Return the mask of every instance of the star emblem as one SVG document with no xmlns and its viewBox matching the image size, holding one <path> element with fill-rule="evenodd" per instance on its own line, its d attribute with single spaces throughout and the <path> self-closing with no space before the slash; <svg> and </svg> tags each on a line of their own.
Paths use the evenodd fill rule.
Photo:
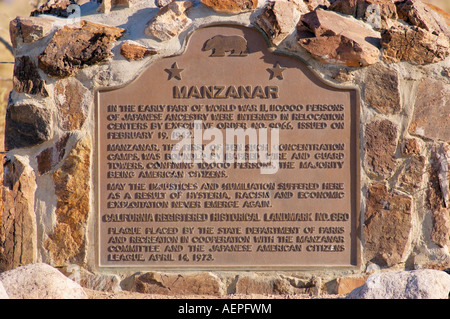
<svg viewBox="0 0 450 319">
<path fill-rule="evenodd" d="M 169 73 L 169 77 L 168 80 L 171 80 L 169 79 L 174 78 L 179 80 L 183 79 L 181 77 L 181 72 L 185 69 L 180 69 L 177 64 L 177 62 L 175 62 L 170 69 L 164 69 Z"/>
<path fill-rule="evenodd" d="M 281 80 L 283 79 L 283 75 L 282 73 L 286 68 L 281 67 L 279 63 L 280 62 L 276 62 L 273 68 L 270 68 L 266 69 L 270 72 L 271 72 L 270 80 L 274 78 L 275 77 Z"/>
</svg>

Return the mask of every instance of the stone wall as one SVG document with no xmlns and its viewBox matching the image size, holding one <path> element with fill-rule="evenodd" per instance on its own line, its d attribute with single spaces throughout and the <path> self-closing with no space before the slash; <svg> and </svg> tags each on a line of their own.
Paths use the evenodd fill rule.
<svg viewBox="0 0 450 319">
<path fill-rule="evenodd" d="M 18 17 L 10 23 L 11 40 L 15 51 L 14 88 L 10 95 L 6 118 L 5 148 L 8 152 L 3 161 L 3 206 L 0 215 L 0 272 L 30 263 L 43 262 L 58 268 L 87 288 L 111 291 L 122 289 L 149 293 L 222 295 L 234 293 L 294 294 L 299 293 L 345 293 L 362 284 L 369 274 L 379 271 L 428 268 L 441 269 L 450 267 L 449 175 L 450 147 L 450 29 L 444 20 L 429 7 L 418 0 L 299 0 L 267 2 L 259 0 L 193 1 L 106 0 L 102 3 L 79 1 L 72 16 L 68 14 L 69 1 L 49 1 L 29 17 Z M 237 24 L 257 28 L 277 50 L 299 57 L 326 82 L 359 88 L 361 96 L 360 124 L 361 185 L 361 200 L 360 242 L 361 248 L 360 267 L 352 269 L 324 268 L 301 271 L 225 272 L 113 271 L 98 269 L 96 265 L 94 152 L 95 146 L 95 113 L 94 92 L 95 88 L 123 85 L 131 81 L 151 62 L 183 51 L 186 37 L 200 27 L 218 23 Z"/>
</svg>

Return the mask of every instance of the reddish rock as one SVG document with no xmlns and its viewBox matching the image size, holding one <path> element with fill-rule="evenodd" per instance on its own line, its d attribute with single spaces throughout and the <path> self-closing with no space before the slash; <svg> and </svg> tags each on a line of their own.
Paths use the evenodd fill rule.
<svg viewBox="0 0 450 319">
<path fill-rule="evenodd" d="M 403 155 L 410 155 L 414 154 L 416 155 L 420 155 L 421 151 L 421 149 L 420 142 L 415 138 L 407 138 L 402 141 L 402 150 L 401 150 Z"/>
<path fill-rule="evenodd" d="M 364 148 L 365 150 L 365 166 L 368 173 L 378 177 L 389 178 L 396 167 L 396 161 L 395 156 L 397 145 L 397 126 L 388 120 L 383 120 L 381 121 L 374 121 L 367 124 L 365 131 L 366 143 Z"/>
<path fill-rule="evenodd" d="M 337 12 L 339 12 L 343 14 L 350 15 L 356 17 L 357 7 L 358 4 L 358 0 L 336 0 L 330 5 L 328 9 Z"/>
<path fill-rule="evenodd" d="M 319 8 L 325 9 L 329 7 L 330 5 L 330 1 L 326 0 L 303 0 L 306 4 L 309 10 L 312 11 L 313 11 Z"/>
<path fill-rule="evenodd" d="M 430 139 L 437 140 L 450 141 L 450 111 L 450 85 L 445 83 L 445 82 L 428 78 L 426 78 L 418 85 L 412 121 L 409 127 L 409 132 L 412 134 L 421 136 Z"/>
<path fill-rule="evenodd" d="M 41 39 L 48 35 L 52 31 L 53 25 L 53 21 L 45 18 L 39 17 L 18 17 L 10 22 L 10 32 L 11 42 L 14 48 L 18 47 L 20 40 L 24 43 L 32 43 Z"/>
<path fill-rule="evenodd" d="M 445 208 L 440 208 L 442 209 L 437 210 L 432 213 L 432 221 L 433 223 L 431 235 L 431 240 L 439 246 L 443 248 L 446 247 L 450 247 L 450 226 L 449 209 Z"/>
<path fill-rule="evenodd" d="M 55 85 L 54 94 L 55 92 L 55 104 L 59 111 L 59 122 L 61 129 L 68 131 L 81 129 L 86 119 L 89 105 L 90 105 L 92 98 L 90 91 L 77 80 L 73 78 L 69 78 L 58 81 Z"/>
<path fill-rule="evenodd" d="M 183 275 L 158 273 L 154 272 L 149 272 L 142 274 L 138 274 L 134 276 L 134 290 L 141 293 L 169 295 L 209 295 L 222 296 L 224 293 L 224 289 L 223 285 L 218 277 L 208 272 L 187 274 Z"/>
<path fill-rule="evenodd" d="M 412 219 L 411 215 L 412 199 L 407 196 L 389 192 L 384 184 L 380 183 L 370 184 L 367 194 L 366 210 L 364 216 L 364 255 L 366 261 L 370 261 L 379 265 L 390 267 L 405 261 L 410 243 L 410 235 L 412 228 Z"/>
<path fill-rule="evenodd" d="M 392 25 L 391 24 L 390 19 L 397 20 L 397 13 L 395 4 L 390 0 L 337 0 L 330 5 L 329 10 L 334 11 L 353 16 L 358 19 L 361 19 L 370 23 L 374 27 L 378 29 Z M 374 22 L 374 18 L 380 20 Z"/>
<path fill-rule="evenodd" d="M 91 146 L 90 137 L 86 136 L 76 144 L 64 160 L 61 167 L 53 173 L 53 180 L 55 184 L 55 192 L 58 200 L 56 207 L 56 225 L 52 232 L 45 241 L 44 246 L 51 258 L 52 262 L 55 266 L 66 266 L 70 264 L 80 264 L 84 262 L 86 251 L 86 224 L 90 207 L 90 168 Z"/>
<path fill-rule="evenodd" d="M 283 1 L 273 1 L 266 4 L 261 14 L 256 18 L 254 23 L 260 28 L 261 28 L 270 40 L 276 45 L 277 45 L 292 32 L 295 28 L 295 24 L 294 17 L 293 13 L 295 9 L 295 5 L 291 2 Z"/>
<path fill-rule="evenodd" d="M 120 50 L 122 56 L 123 56 L 129 61 L 138 60 L 144 58 L 145 56 L 152 55 L 156 54 L 158 52 L 156 50 L 147 48 L 137 43 L 128 40 L 123 43 Z"/>
<path fill-rule="evenodd" d="M 3 209 L 0 213 L 0 272 L 14 268 L 19 266 L 36 262 L 37 254 L 37 235 L 36 216 L 34 210 L 36 183 L 34 171 L 22 158 L 16 156 L 11 159 L 6 159 L 3 164 L 4 176 L 3 176 L 2 199 Z"/>
<path fill-rule="evenodd" d="M 401 111 L 399 80 L 398 72 L 391 68 L 386 67 L 380 64 L 377 64 L 368 68 L 364 81 L 364 94 L 366 103 L 370 106 L 376 109 L 379 113 L 386 114 L 393 114 Z"/>
<path fill-rule="evenodd" d="M 52 128 L 52 113 L 47 109 L 33 105 L 27 104 L 25 105 L 8 105 L 6 112 L 5 123 L 5 150 L 11 150 L 17 148 L 29 147 L 34 146 L 51 139 L 53 131 Z"/>
<path fill-rule="evenodd" d="M 383 49 L 383 59 L 387 62 L 393 63 L 391 62 L 407 61 L 412 63 L 421 65 L 438 62 L 444 60 L 450 53 L 450 43 L 449 38 L 442 33 L 437 35 L 418 27 L 413 27 L 402 25 L 397 25 L 385 30 L 381 34 L 381 45 Z"/>
<path fill-rule="evenodd" d="M 66 26 L 55 33 L 44 51 L 39 57 L 39 67 L 51 76 L 60 78 L 75 75 L 83 67 L 96 64 L 106 60 L 112 56 L 111 49 L 117 39 L 123 35 L 124 29 L 102 25 L 86 21 L 81 21 L 81 28 L 73 28 Z"/>
<path fill-rule="evenodd" d="M 214 11 L 222 13 L 235 14 L 252 11 L 256 9 L 258 2 L 257 0 L 201 0 L 201 3 L 213 9 Z"/>
<path fill-rule="evenodd" d="M 39 175 L 45 174 L 52 170 L 63 158 L 65 154 L 65 148 L 67 144 L 70 134 L 67 133 L 58 140 L 55 145 L 44 150 L 36 157 L 37 162 L 38 166 L 38 171 Z"/>
<path fill-rule="evenodd" d="M 167 41 L 184 31 L 192 22 L 186 15 L 186 11 L 193 6 L 193 3 L 189 1 L 174 1 L 159 10 L 148 23 L 144 31 L 144 33 L 161 41 Z"/>
<path fill-rule="evenodd" d="M 449 173 L 450 169 L 450 146 L 446 143 L 442 143 L 439 147 L 435 147 L 432 152 L 431 164 L 428 168 L 428 176 L 429 176 L 426 200 L 426 205 L 434 214 L 436 213 L 440 214 L 441 210 L 449 207 L 450 187 Z"/>
<path fill-rule="evenodd" d="M 337 284 L 336 290 L 336 294 L 345 295 L 349 293 L 353 290 L 365 284 L 366 280 L 367 280 L 368 276 L 364 276 L 360 277 L 345 277 L 337 278 L 336 282 Z"/>
<path fill-rule="evenodd" d="M 450 36 L 450 28 L 448 27 L 444 18 L 420 0 L 406 0 L 396 2 L 398 13 L 400 18 L 412 25 L 422 28 L 434 34 L 443 33 L 448 36 Z"/>
<path fill-rule="evenodd" d="M 424 173 L 425 163 L 425 158 L 422 156 L 412 156 L 406 159 L 400 169 L 396 184 L 397 188 L 412 194 L 420 189 L 422 181 L 422 177 Z"/>
<path fill-rule="evenodd" d="M 254 276 L 250 275 L 248 276 L 239 276 L 236 285 L 236 294 L 272 294 L 276 295 L 291 294 L 294 292 L 294 287 L 290 285 L 288 281 L 277 276 L 266 277 L 264 276 Z"/>
<path fill-rule="evenodd" d="M 48 97 L 48 93 L 46 89 L 45 81 L 41 77 L 36 66 L 32 61 L 30 57 L 26 56 L 19 56 L 21 57 L 16 57 L 15 62 L 13 78 L 13 86 L 15 91 L 19 93 L 23 93 L 30 94 L 42 97 Z"/>
<path fill-rule="evenodd" d="M 379 34 L 371 29 L 365 27 L 349 18 L 340 15 L 334 12 L 319 9 L 302 16 L 297 26 L 299 38 L 299 44 L 312 54 L 316 58 L 325 63 L 342 64 L 348 66 L 365 66 L 379 62 L 380 51 L 378 50 Z"/>
</svg>

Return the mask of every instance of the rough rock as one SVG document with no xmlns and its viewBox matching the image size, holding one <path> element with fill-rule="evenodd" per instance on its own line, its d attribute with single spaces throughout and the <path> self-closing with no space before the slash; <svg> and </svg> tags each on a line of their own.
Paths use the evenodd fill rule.
<svg viewBox="0 0 450 319">
<path fill-rule="evenodd" d="M 330 5 L 330 1 L 326 0 L 303 0 L 306 4 L 309 10 L 309 11 L 313 11 L 319 8 L 324 9 L 328 8 Z"/>
<path fill-rule="evenodd" d="M 433 223 L 431 235 L 431 240 L 439 246 L 443 248 L 447 246 L 450 247 L 450 226 L 449 209 L 441 207 L 439 210 L 435 210 L 432 214 L 432 223 Z"/>
<path fill-rule="evenodd" d="M 424 29 L 434 34 L 443 33 L 448 36 L 450 36 L 450 29 L 447 25 L 445 19 L 440 15 L 423 2 L 419 0 L 406 0 L 396 2 L 397 9 L 399 17 L 410 24 Z"/>
<path fill-rule="evenodd" d="M 364 26 L 356 21 L 338 14 L 334 12 L 318 9 L 302 16 L 297 26 L 297 31 L 299 38 L 299 44 L 312 54 L 316 58 L 324 63 L 339 64 L 349 66 L 366 66 L 379 62 L 380 51 L 378 50 L 380 35 L 370 28 Z"/>
<path fill-rule="evenodd" d="M 287 280 L 283 279 L 279 276 L 275 276 L 265 277 L 253 275 L 246 275 L 242 276 L 239 276 L 236 285 L 236 294 L 273 294 L 277 295 L 284 294 L 294 294 L 294 288 Z"/>
<path fill-rule="evenodd" d="M 58 77 L 65 77 L 77 74 L 81 68 L 99 63 L 106 60 L 112 56 L 111 49 L 115 41 L 123 35 L 124 29 L 97 24 L 82 20 L 80 28 L 66 26 L 56 32 L 42 54 L 39 57 L 39 67 L 51 76 Z"/>
<path fill-rule="evenodd" d="M 87 299 L 87 296 L 82 287 L 65 276 L 60 272 L 47 264 L 39 263 L 19 267 L 0 274 L 0 280 L 11 299 Z"/>
<path fill-rule="evenodd" d="M 3 211 L 0 215 L 0 254 L 0 272 L 14 268 L 20 265 L 36 262 L 37 242 L 37 233 L 36 218 L 34 210 L 34 202 L 36 187 L 36 183 L 34 171 L 26 162 L 23 158 L 16 156 L 4 163 L 4 172 L 2 192 Z"/>
<path fill-rule="evenodd" d="M 147 48 L 133 41 L 127 40 L 121 46 L 121 50 L 120 48 L 121 55 L 125 57 L 128 61 L 138 60 L 144 58 L 144 57 L 149 55 L 153 55 L 157 53 L 158 52 L 154 49 Z"/>
<path fill-rule="evenodd" d="M 9 297 L 1 281 L 0 282 L 0 299 L 9 299 Z"/>
<path fill-rule="evenodd" d="M 201 3 L 213 9 L 214 11 L 222 13 L 235 14 L 252 11 L 255 10 L 258 4 L 258 0 L 201 0 Z"/>
<path fill-rule="evenodd" d="M 294 19 L 294 14 L 295 6 L 292 2 L 282 1 L 274 1 L 266 4 L 261 14 L 255 19 L 254 24 L 255 24 L 264 31 L 267 36 L 271 40 L 273 44 L 277 45 L 291 33 L 295 28 L 296 23 Z"/>
<path fill-rule="evenodd" d="M 425 163 L 425 157 L 421 156 L 412 156 L 406 159 L 400 169 L 400 172 L 396 181 L 396 187 L 401 190 L 405 191 L 411 194 L 416 191 L 420 189 L 422 181 L 422 177 L 424 173 Z"/>
<path fill-rule="evenodd" d="M 417 89 L 416 99 L 414 105 L 414 112 L 411 123 L 409 127 L 409 132 L 412 134 L 421 136 L 430 139 L 437 140 L 450 141 L 450 116 L 444 116 L 450 114 L 450 85 L 445 83 L 445 82 L 428 78 L 424 78 L 420 83 Z"/>
<path fill-rule="evenodd" d="M 366 103 L 370 106 L 376 109 L 379 113 L 386 114 L 394 114 L 401 111 L 401 107 L 400 92 L 398 72 L 394 69 L 384 66 L 381 64 L 377 64 L 368 68 L 364 81 L 364 95 Z"/>
<path fill-rule="evenodd" d="M 329 10 L 334 11 L 353 16 L 357 19 L 361 19 L 367 22 L 377 29 L 386 28 L 392 25 L 391 19 L 397 19 L 397 13 L 395 4 L 390 0 L 337 0 L 330 5 Z"/>
<path fill-rule="evenodd" d="M 208 272 L 187 274 L 183 275 L 165 273 L 149 272 L 144 274 L 139 273 L 134 276 L 134 285 L 133 290 L 137 292 L 154 294 L 171 295 L 181 294 L 186 295 L 209 295 L 222 296 L 224 293 L 224 288 L 222 283 L 218 277 L 213 274 Z"/>
<path fill-rule="evenodd" d="M 85 288 L 94 290 L 99 291 L 115 293 L 121 290 L 120 283 L 120 278 L 118 275 L 98 274 L 94 274 L 83 268 L 78 265 L 72 264 L 63 270 L 63 272 L 66 276 L 80 285 Z"/>
<path fill-rule="evenodd" d="M 192 23 L 192 20 L 187 17 L 186 11 L 193 6 L 193 3 L 189 1 L 174 1 L 159 10 L 149 21 L 144 33 L 161 41 L 165 41 L 169 40 L 183 31 Z"/>
<path fill-rule="evenodd" d="M 334 286 L 334 289 L 332 289 L 332 292 L 337 294 L 340 295 L 346 295 L 352 291 L 353 290 L 363 285 L 368 278 L 367 274 L 366 276 L 355 277 L 341 277 L 334 280 L 333 280 L 332 284 L 328 284 Z"/>
<path fill-rule="evenodd" d="M 18 17 L 10 22 L 10 32 L 11 42 L 14 48 L 18 47 L 21 41 L 24 43 L 32 43 L 41 39 L 47 36 L 52 31 L 53 27 L 53 22 L 52 20 L 40 17 Z"/>
<path fill-rule="evenodd" d="M 432 152 L 432 163 L 428 169 L 429 178 L 426 196 L 426 207 L 431 210 L 432 218 L 431 241 L 441 247 L 449 246 L 450 242 L 449 200 L 449 187 L 450 153 L 448 144 L 442 143 L 439 147 L 435 147 Z"/>
<path fill-rule="evenodd" d="M 31 12 L 31 16 L 35 16 L 39 15 L 44 14 L 54 15 L 60 17 L 66 18 L 73 12 L 71 12 L 67 10 L 70 5 L 71 5 L 72 1 L 70 0 L 48 0 L 37 9 Z"/>
<path fill-rule="evenodd" d="M 370 276 L 364 285 L 352 291 L 347 297 L 347 299 L 448 299 L 450 290 L 450 275 L 443 271 L 427 269 L 396 272 L 382 272 Z"/>
<path fill-rule="evenodd" d="M 13 78 L 13 86 L 15 91 L 19 93 L 23 93 L 35 95 L 42 97 L 48 97 L 48 93 L 46 89 L 45 81 L 40 76 L 37 68 L 29 56 L 22 56 L 20 57 L 16 57 L 15 62 Z"/>
<path fill-rule="evenodd" d="M 7 108 L 5 120 L 5 149 L 10 150 L 17 148 L 21 148 L 34 146 L 51 139 L 53 130 L 51 126 L 52 120 L 52 113 L 47 109 L 29 104 L 23 105 L 9 105 Z"/>
<path fill-rule="evenodd" d="M 88 108 L 92 101 L 92 95 L 90 91 L 74 78 L 69 78 L 58 81 L 55 85 L 54 92 L 55 100 L 55 104 L 58 110 L 58 122 L 61 128 L 66 131 L 77 130 L 81 129 L 86 119 L 88 112 Z"/>
<path fill-rule="evenodd" d="M 403 155 L 413 155 L 411 154 L 420 155 L 421 153 L 421 146 L 419 140 L 415 138 L 405 138 L 407 139 L 403 139 L 401 144 L 402 146 L 401 151 Z"/>
<path fill-rule="evenodd" d="M 65 154 L 65 148 L 67 144 L 70 134 L 66 133 L 52 146 L 42 151 L 36 158 L 37 163 L 38 167 L 38 174 L 41 175 L 45 174 L 52 170 L 63 158 Z"/>
<path fill-rule="evenodd" d="M 449 38 L 442 33 L 436 35 L 418 27 L 402 25 L 396 25 L 381 32 L 381 45 L 383 49 L 382 57 L 386 62 L 393 63 L 401 61 L 407 61 L 412 63 L 421 65 L 438 62 L 444 60 L 450 53 L 450 43 Z"/>
<path fill-rule="evenodd" d="M 131 7 L 134 3 L 140 1 L 138 0 L 103 0 L 99 7 L 98 7 L 97 11 L 103 13 L 109 13 L 113 8 L 118 7 L 118 8 L 123 7 Z"/>
<path fill-rule="evenodd" d="M 382 121 L 376 120 L 371 122 L 366 125 L 365 133 L 366 137 L 366 142 L 364 147 L 365 151 L 365 167 L 367 172 L 372 175 L 385 178 L 390 177 L 396 166 L 396 161 L 395 156 L 397 145 L 397 126 L 387 119 Z"/>
<path fill-rule="evenodd" d="M 56 266 L 66 266 L 69 264 L 75 264 L 83 262 L 85 255 L 86 244 L 85 231 L 90 205 L 90 164 L 91 142 L 89 136 L 85 136 L 72 149 L 62 163 L 61 167 L 53 173 L 53 178 L 55 185 L 55 192 L 58 199 L 56 207 L 56 218 L 57 222 L 52 234 L 49 235 L 44 245 L 51 257 L 53 262 Z"/>
<path fill-rule="evenodd" d="M 410 197 L 392 192 L 388 192 L 387 187 L 382 183 L 375 183 L 370 185 L 367 194 L 366 210 L 364 218 L 364 239 L 365 237 L 364 250 L 365 260 L 370 261 L 379 265 L 390 267 L 405 260 L 410 243 L 410 234 L 412 227 L 412 220 L 411 211 L 412 201 Z"/>
<path fill-rule="evenodd" d="M 350 15 L 356 17 L 357 8 L 359 0 L 337 0 L 331 4 L 328 9 L 333 11 L 342 13 L 343 14 Z"/>
<path fill-rule="evenodd" d="M 155 2 L 156 6 L 161 8 L 162 7 L 166 6 L 167 5 L 171 2 L 175 0 L 156 0 Z"/>
</svg>

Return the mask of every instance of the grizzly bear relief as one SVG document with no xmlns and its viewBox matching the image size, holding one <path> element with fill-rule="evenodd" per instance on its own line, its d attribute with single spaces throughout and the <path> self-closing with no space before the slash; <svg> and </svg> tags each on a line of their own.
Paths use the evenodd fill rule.
<svg viewBox="0 0 450 319">
<path fill-rule="evenodd" d="M 248 54 L 247 47 L 247 40 L 240 36 L 227 36 L 217 35 L 206 41 L 202 50 L 205 51 L 212 50 L 211 57 L 224 57 L 226 52 L 230 52 L 229 56 L 245 56 Z"/>
</svg>

